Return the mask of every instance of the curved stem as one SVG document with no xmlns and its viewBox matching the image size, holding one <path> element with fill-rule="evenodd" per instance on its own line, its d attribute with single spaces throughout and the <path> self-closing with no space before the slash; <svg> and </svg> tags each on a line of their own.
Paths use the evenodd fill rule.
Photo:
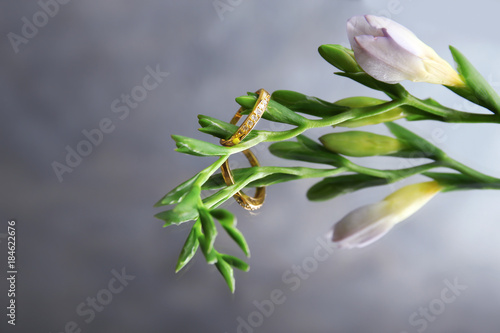
<svg viewBox="0 0 500 333">
<path fill-rule="evenodd" d="M 212 174 L 220 168 L 224 162 L 228 159 L 229 155 L 223 155 L 225 156 L 220 156 L 218 160 L 211 165 L 200 172 L 199 171 L 198 177 L 194 183 L 193 182 L 193 186 L 197 186 L 201 187 L 209 178 Z"/>
<path fill-rule="evenodd" d="M 321 178 L 333 176 L 348 170 L 346 168 L 326 169 L 319 169 L 300 167 L 255 167 L 252 173 L 243 180 L 220 190 L 214 194 L 204 199 L 204 204 L 210 209 L 215 208 L 230 198 L 236 193 L 244 188 L 251 183 L 265 177 L 279 172 L 280 173 L 299 176 L 299 179 L 314 178 Z"/>
</svg>

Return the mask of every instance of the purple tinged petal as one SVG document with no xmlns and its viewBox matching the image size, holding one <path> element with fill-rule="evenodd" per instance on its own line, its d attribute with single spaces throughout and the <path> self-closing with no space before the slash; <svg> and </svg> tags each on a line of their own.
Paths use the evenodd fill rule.
<svg viewBox="0 0 500 333">
<path fill-rule="evenodd" d="M 363 206 L 349 213 L 335 225 L 332 241 L 337 243 L 339 248 L 346 248 L 363 247 L 369 245 L 383 236 L 392 228 L 394 224 L 391 220 L 390 216 L 386 216 L 387 202 L 382 201 L 374 204 Z"/>
<path fill-rule="evenodd" d="M 408 80 L 455 86 L 463 86 L 464 82 L 452 66 L 439 56 L 435 51 L 420 40 L 415 34 L 405 27 L 387 18 L 370 15 L 352 17 L 347 23 L 347 34 L 357 62 L 364 71 L 378 80 L 388 83 L 396 83 L 406 79 Z"/>
<path fill-rule="evenodd" d="M 357 51 L 355 50 L 356 60 L 362 69 L 378 80 L 389 83 L 395 83 L 407 79 L 411 79 L 416 76 L 420 76 L 425 69 L 421 59 L 402 48 L 391 39 L 387 37 L 376 37 L 363 35 L 354 38 L 357 45 Z"/>
<path fill-rule="evenodd" d="M 387 233 L 394 225 L 404 220 L 416 212 L 444 188 L 435 181 L 420 183 L 405 186 L 394 192 L 379 202 L 361 207 L 348 214 L 334 225 L 332 241 L 340 248 L 346 248 L 363 247 L 368 245 L 377 240 Z"/>
</svg>

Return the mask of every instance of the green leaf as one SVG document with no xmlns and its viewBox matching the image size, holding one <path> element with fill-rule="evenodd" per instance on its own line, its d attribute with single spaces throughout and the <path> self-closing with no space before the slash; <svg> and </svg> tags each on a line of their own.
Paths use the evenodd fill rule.
<svg viewBox="0 0 500 333">
<path fill-rule="evenodd" d="M 201 223 L 203 234 L 207 243 L 206 246 L 206 252 L 210 253 L 213 249 L 213 247 L 217 234 L 217 230 L 215 224 L 211 215 L 208 209 L 203 206 L 199 207 L 199 215 Z"/>
<path fill-rule="evenodd" d="M 452 46 L 450 46 L 450 50 L 457 64 L 457 70 L 465 80 L 467 87 L 447 87 L 452 91 L 476 104 L 478 104 L 488 109 L 497 114 L 500 114 L 500 98 L 496 91 L 491 86 L 466 58 L 465 56 Z"/>
<path fill-rule="evenodd" d="M 271 121 L 289 124 L 299 126 L 304 125 L 309 121 L 302 116 L 298 115 L 298 114 L 277 102 L 271 99 L 269 102 L 267 111 L 263 115 L 266 119 Z"/>
<path fill-rule="evenodd" d="M 244 237 L 240 231 L 236 228 L 237 222 L 235 217 L 232 213 L 227 210 L 223 209 L 212 209 L 210 212 L 211 215 L 219 221 L 221 225 L 228 234 L 237 244 L 240 247 L 247 257 L 249 257 L 250 253 L 248 245 Z"/>
<path fill-rule="evenodd" d="M 203 115 L 198 115 L 199 123 L 202 127 L 199 130 L 204 133 L 220 138 L 224 138 L 224 139 L 229 137 L 237 130 L 238 126 L 219 120 L 215 118 Z"/>
<path fill-rule="evenodd" d="M 212 209 L 210 212 L 211 215 L 221 223 L 221 225 L 226 226 L 233 227 L 237 224 L 235 215 L 231 213 L 231 212 L 225 209 Z"/>
<path fill-rule="evenodd" d="M 200 247 L 205 258 L 208 264 L 213 264 L 217 262 L 217 251 L 212 247 L 210 250 L 209 246 L 209 242 L 206 238 L 202 233 L 201 228 L 198 231 L 198 239 Z"/>
<path fill-rule="evenodd" d="M 370 76 L 366 72 L 355 73 L 351 73 L 337 72 L 336 75 L 347 77 L 351 79 L 372 89 L 382 91 L 386 94 L 393 99 L 401 98 L 408 94 L 402 85 L 398 84 L 390 84 L 379 81 Z"/>
<path fill-rule="evenodd" d="M 447 155 L 441 150 L 426 140 L 401 126 L 395 123 L 389 122 L 385 124 L 389 129 L 397 138 L 402 140 L 412 147 L 418 151 L 422 152 L 421 156 L 417 157 L 424 157 L 438 160 L 443 158 Z M 416 152 L 412 153 L 416 155 Z"/>
<path fill-rule="evenodd" d="M 164 226 L 167 226 L 173 224 L 178 224 L 192 220 L 196 219 L 198 216 L 198 204 L 200 200 L 201 188 L 198 186 L 191 186 L 190 191 L 184 196 L 180 202 L 174 209 L 165 211 L 157 214 L 154 216 L 166 222 Z"/>
<path fill-rule="evenodd" d="M 231 255 L 223 254 L 221 255 L 225 262 L 226 262 L 230 265 L 236 268 L 246 272 L 249 271 L 249 266 L 247 263 L 240 259 Z"/>
<path fill-rule="evenodd" d="M 172 137 L 176 142 L 177 147 L 176 151 L 197 156 L 222 156 L 228 154 L 227 148 L 207 142 L 187 137 L 176 135 L 172 135 Z"/>
<path fill-rule="evenodd" d="M 190 221 L 198 219 L 198 213 L 196 209 L 190 211 L 176 212 L 175 209 L 165 211 L 161 212 L 155 215 L 155 217 L 161 220 L 165 221 L 164 228 L 173 224 L 181 224 Z"/>
<path fill-rule="evenodd" d="M 217 268 L 224 278 L 228 286 L 232 293 L 234 293 L 235 289 L 235 282 L 233 268 L 227 263 L 223 260 L 218 260 L 215 264 Z"/>
<path fill-rule="evenodd" d="M 178 203 L 192 190 L 192 186 L 194 182 L 195 182 L 199 175 L 195 175 L 195 176 L 186 181 L 179 185 L 169 192 L 153 206 L 157 207 Z"/>
<path fill-rule="evenodd" d="M 361 174 L 355 174 L 351 175 L 345 175 L 326 178 L 315 184 L 307 191 L 307 198 L 312 201 L 322 201 L 331 199 L 337 196 L 345 194 L 369 187 L 383 185 L 388 183 L 387 179 Z"/>
<path fill-rule="evenodd" d="M 289 181 L 301 179 L 302 177 L 299 175 L 290 174 L 277 172 L 277 173 L 270 174 L 261 178 L 256 180 L 249 183 L 247 187 L 264 187 L 269 186 L 280 183 Z"/>
<path fill-rule="evenodd" d="M 196 252 L 199 246 L 198 236 L 194 225 L 187 238 L 179 256 L 177 263 L 175 272 L 177 273 L 179 271 L 192 259 Z"/>
<path fill-rule="evenodd" d="M 342 166 L 344 158 L 336 154 L 329 152 L 318 152 L 318 151 L 309 149 L 299 142 L 294 142 L 288 141 L 286 142 L 278 142 L 274 143 L 269 146 L 269 151 L 274 155 L 281 158 L 294 160 L 298 160 L 313 163 L 319 163 L 331 165 L 336 166 Z"/>
<path fill-rule="evenodd" d="M 257 94 L 248 92 L 247 95 L 243 95 L 235 98 L 235 100 L 239 105 L 245 109 L 249 109 L 249 110 L 253 109 L 258 99 Z"/>
<path fill-rule="evenodd" d="M 224 224 L 222 224 L 222 225 L 224 229 L 228 234 L 237 244 L 247 257 L 250 257 L 250 251 L 247 243 L 242 233 L 235 227 Z"/>
<path fill-rule="evenodd" d="M 306 124 L 308 120 L 302 116 L 299 115 L 285 106 L 282 105 L 271 98 L 271 99 L 266 110 L 262 116 L 266 120 L 298 126 Z M 249 96 L 242 96 L 235 99 L 241 106 L 245 108 L 248 113 L 252 110 L 257 100 L 257 95 L 253 93 L 249 93 L 248 92 Z"/>
<path fill-rule="evenodd" d="M 469 176 L 459 173 L 447 173 L 429 172 L 425 172 L 421 174 L 437 181 L 441 185 L 445 186 L 444 192 L 462 189 L 479 189 L 484 188 L 484 184 Z"/>
<path fill-rule="evenodd" d="M 301 93 L 287 90 L 279 90 L 272 93 L 272 100 L 289 109 L 298 112 L 322 118 L 339 114 L 349 109 L 349 108 L 337 105 L 320 99 L 315 97 L 305 95 Z"/>
<path fill-rule="evenodd" d="M 301 134 L 296 137 L 298 142 L 308 149 L 312 150 L 313 151 L 324 152 L 326 151 L 324 147 L 319 143 L 313 140 L 302 134 Z"/>
</svg>

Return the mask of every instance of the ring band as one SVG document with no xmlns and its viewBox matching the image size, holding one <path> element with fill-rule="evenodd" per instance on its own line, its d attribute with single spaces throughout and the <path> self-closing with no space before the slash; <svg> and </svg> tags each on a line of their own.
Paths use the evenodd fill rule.
<svg viewBox="0 0 500 333">
<path fill-rule="evenodd" d="M 266 109 L 270 99 L 270 95 L 265 89 L 261 89 L 256 92 L 259 96 L 252 110 L 252 111 L 235 133 L 227 140 L 221 139 L 220 143 L 225 146 L 234 146 L 241 142 L 250 132 L 262 116 Z M 254 198 L 247 195 L 242 191 L 239 191 L 233 196 L 238 203 L 244 208 L 248 210 L 256 210 L 262 206 L 265 198 L 265 187 L 257 187 Z M 227 159 L 221 167 L 221 172 L 224 180 L 227 186 L 234 185 L 234 178 L 230 168 L 228 160 Z M 243 151 L 242 151 L 252 167 L 259 166 L 260 165 L 255 155 L 248 149 Z M 240 107 L 230 123 L 235 125 L 240 119 L 242 115 L 243 107 Z"/>
<path fill-rule="evenodd" d="M 248 210 L 256 210 L 262 206 L 265 198 L 265 187 L 256 187 L 255 197 L 251 197 L 245 194 L 243 191 L 239 191 L 233 196 L 238 203 L 244 208 Z M 234 185 L 234 178 L 230 168 L 227 159 L 221 167 L 221 172 L 224 180 L 227 186 Z M 244 154 L 249 161 L 252 167 L 256 166 L 260 166 L 259 162 L 253 153 L 248 149 L 243 151 Z"/>
<path fill-rule="evenodd" d="M 270 95 L 265 89 L 261 89 L 256 92 L 259 96 L 252 110 L 252 111 L 235 133 L 227 140 L 221 139 L 220 141 L 221 145 L 226 146 L 233 146 L 237 144 L 243 140 L 250 132 L 260 119 L 267 108 L 270 99 Z M 231 124 L 235 125 L 239 121 L 242 116 L 243 107 L 240 107 L 230 122 Z"/>
</svg>

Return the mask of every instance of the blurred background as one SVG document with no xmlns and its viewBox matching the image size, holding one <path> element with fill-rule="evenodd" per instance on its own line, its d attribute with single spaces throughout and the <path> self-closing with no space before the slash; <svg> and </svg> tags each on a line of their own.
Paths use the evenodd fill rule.
<svg viewBox="0 0 500 333">
<path fill-rule="evenodd" d="M 223 206 L 237 214 L 239 226 L 251 245 L 250 272 L 236 272 L 236 293 L 231 294 L 218 272 L 198 253 L 190 265 L 175 275 L 175 262 L 191 225 L 165 228 L 153 216 L 160 211 L 152 205 L 170 190 L 214 161 L 176 153 L 170 135 L 178 134 L 217 142 L 196 130 L 198 113 L 229 121 L 238 107 L 233 99 L 249 91 L 290 89 L 331 101 L 357 95 L 384 97 L 360 85 L 332 74 L 334 69 L 317 54 L 318 45 L 333 43 L 348 46 L 344 22 L 353 15 L 372 14 L 389 17 L 408 27 L 450 63 L 449 44 L 461 50 L 496 89 L 500 89 L 499 43 L 496 25 L 500 5 L 497 1 L 479 0 L 473 2 L 392 0 L 374 1 L 251 1 L 247 0 L 161 1 L 102 0 L 86 2 L 61 0 L 19 1 L 5 0 L 0 3 L 0 99 L 3 107 L 0 128 L 1 181 L 0 272 L 1 332 L 384 332 L 497 332 L 500 326 L 499 251 L 500 193 L 492 191 L 457 192 L 436 196 L 430 203 L 375 244 L 363 249 L 331 252 L 319 241 L 335 222 L 351 210 L 379 200 L 402 184 L 365 190 L 322 203 L 309 203 L 304 195 L 315 180 L 281 184 L 269 188 L 265 206 L 252 215 L 234 203 Z M 498 177 L 500 133 L 493 125 L 464 125 L 398 121 L 469 166 Z M 9 218 L 17 220 L 17 326 L 7 325 L 6 235 Z M 446 105 L 475 113 L 481 111 L 438 85 L 404 83 L 418 97 L 432 97 Z M 223 251 L 242 257 L 240 250 L 222 232 L 216 244 Z M 295 165 L 270 156 L 265 147 L 257 150 L 262 165 Z M 374 167 L 398 167 L 394 159 L 356 160 Z M 314 139 L 331 130 L 326 129 L 308 133 Z M 379 133 L 388 133 L 382 124 L 369 129 Z M 80 158 L 67 156 L 77 149 L 86 154 Z M 263 121 L 259 128 L 281 129 Z M 87 135 L 93 137 L 94 143 L 86 146 Z M 294 268 L 302 267 L 302 273 L 294 273 Z"/>
</svg>

